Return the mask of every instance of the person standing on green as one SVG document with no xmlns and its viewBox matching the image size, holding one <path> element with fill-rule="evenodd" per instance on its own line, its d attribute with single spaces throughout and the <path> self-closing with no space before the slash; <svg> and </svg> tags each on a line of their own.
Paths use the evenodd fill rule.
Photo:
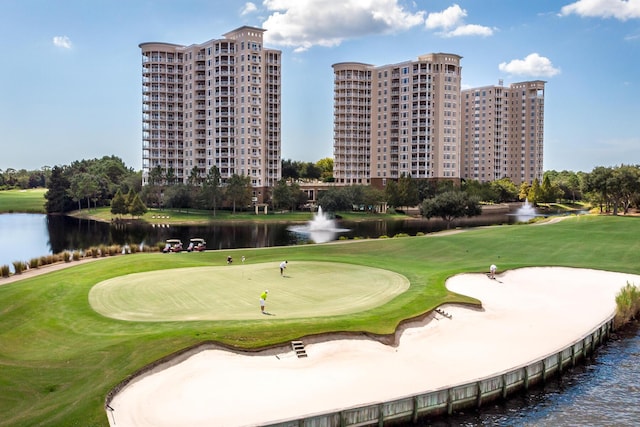
<svg viewBox="0 0 640 427">
<path fill-rule="evenodd" d="M 287 267 L 288 261 L 287 262 L 286 260 L 281 262 L 279 268 L 280 266 L 280 273 L 284 278 L 284 272 Z"/>
<path fill-rule="evenodd" d="M 269 291 L 267 290 L 265 290 L 260 296 L 260 304 L 261 312 L 263 313 L 265 312 L 265 308 L 267 296 Z"/>
</svg>

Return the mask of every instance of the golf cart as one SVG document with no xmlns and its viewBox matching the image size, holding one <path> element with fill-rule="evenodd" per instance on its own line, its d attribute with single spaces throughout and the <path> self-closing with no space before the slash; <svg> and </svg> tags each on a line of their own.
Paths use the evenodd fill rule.
<svg viewBox="0 0 640 427">
<path fill-rule="evenodd" d="M 174 252 L 181 252 L 183 249 L 181 240 L 177 239 L 167 239 L 165 243 L 166 243 L 164 249 L 163 248 L 163 253 Z"/>
<path fill-rule="evenodd" d="M 189 245 L 187 249 L 188 252 L 195 251 L 199 251 L 197 252 L 204 251 L 206 248 L 206 242 L 204 239 L 200 238 L 191 238 L 190 241 Z"/>
</svg>

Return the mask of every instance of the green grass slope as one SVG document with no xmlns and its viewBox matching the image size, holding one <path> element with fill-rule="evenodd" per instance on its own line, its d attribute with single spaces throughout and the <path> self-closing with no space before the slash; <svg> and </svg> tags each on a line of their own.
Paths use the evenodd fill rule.
<svg viewBox="0 0 640 427">
<path fill-rule="evenodd" d="M 272 265 L 277 275 L 277 263 L 287 258 L 293 277 L 296 263 L 332 262 L 387 270 L 407 278 L 411 284 L 408 289 L 384 303 L 349 314 L 297 318 L 266 316 L 250 319 L 140 322 L 112 319 L 95 312 L 89 301 L 90 290 L 98 283 L 131 274 L 164 270 L 215 267 L 226 268 L 226 255 L 232 251 L 182 254 L 139 254 L 115 257 L 80 265 L 0 286 L 0 426 L 108 426 L 103 406 L 106 394 L 120 382 L 143 367 L 166 356 L 206 341 L 216 341 L 234 347 L 252 349 L 284 342 L 312 334 L 345 331 L 391 334 L 402 320 L 423 314 L 445 302 L 473 303 L 477 301 L 447 291 L 443 285 L 447 277 L 462 272 L 484 272 L 492 262 L 501 270 L 530 266 L 574 266 L 640 274 L 637 256 L 640 246 L 640 218 L 584 216 L 571 218 L 548 225 L 501 226 L 470 230 L 455 234 L 342 242 L 332 244 L 233 250 L 235 261 L 244 255 L 250 263 Z"/>
<path fill-rule="evenodd" d="M 0 213 L 20 212 L 21 213 L 45 213 L 45 204 L 46 200 L 44 196 L 47 190 L 43 188 L 36 188 L 38 189 L 22 190 L 6 190 L 0 191 Z"/>
</svg>

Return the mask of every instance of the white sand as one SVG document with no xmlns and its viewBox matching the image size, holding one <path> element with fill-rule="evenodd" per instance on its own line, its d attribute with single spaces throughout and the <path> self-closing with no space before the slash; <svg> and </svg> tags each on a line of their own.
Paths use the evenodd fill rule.
<svg viewBox="0 0 640 427">
<path fill-rule="evenodd" d="M 481 299 L 483 311 L 456 306 L 442 306 L 443 310 L 452 315 L 452 320 L 437 314 L 404 327 L 397 346 L 388 346 L 369 339 L 338 339 L 322 342 L 305 341 L 308 358 L 298 358 L 290 351 L 270 351 L 249 355 L 220 350 L 205 350 L 180 363 L 134 381 L 116 395 L 110 405 L 115 411 L 106 413 L 110 423 L 118 427 L 209 426 L 250 426 L 396 398 L 468 382 L 525 364 L 559 350 L 586 335 L 615 312 L 615 296 L 626 283 L 640 284 L 640 276 L 583 269 L 557 268 L 528 268 L 505 272 L 492 281 L 482 274 L 463 274 L 446 281 L 449 290 Z"/>
</svg>

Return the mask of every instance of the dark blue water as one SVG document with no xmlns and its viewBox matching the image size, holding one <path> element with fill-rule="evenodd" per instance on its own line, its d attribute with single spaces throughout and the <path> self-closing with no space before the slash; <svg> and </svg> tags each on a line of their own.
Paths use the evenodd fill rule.
<svg viewBox="0 0 640 427">
<path fill-rule="evenodd" d="M 640 426 L 640 324 L 636 322 L 618 331 L 583 364 L 576 367 L 542 386 L 498 404 L 488 407 L 436 420 L 425 421 L 407 425 L 423 427 L 484 426 L 521 426 L 525 427 L 538 426 L 573 426 L 577 427 L 592 426 Z"/>
</svg>

